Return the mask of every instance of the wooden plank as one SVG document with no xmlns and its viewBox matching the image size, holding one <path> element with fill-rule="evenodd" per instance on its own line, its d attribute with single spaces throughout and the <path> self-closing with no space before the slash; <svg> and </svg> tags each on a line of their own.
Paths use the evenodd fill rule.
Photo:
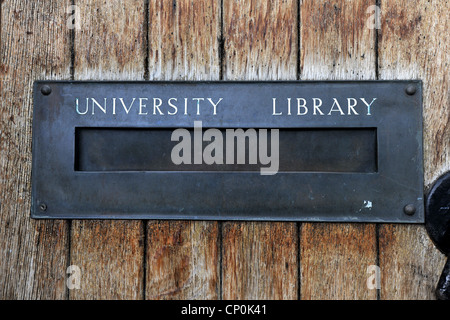
<svg viewBox="0 0 450 320">
<path fill-rule="evenodd" d="M 124 2 L 120 1 L 76 0 L 75 5 L 79 7 L 81 17 L 80 30 L 75 30 L 75 52 L 74 71 L 76 80 L 143 80 L 145 71 L 146 44 L 145 25 L 145 6 L 143 1 L 135 0 Z"/>
<path fill-rule="evenodd" d="M 70 75 L 70 54 L 69 31 L 66 27 L 65 10 L 71 1 L 49 1 L 6 1 L 2 3 L 1 21 L 0 74 L 1 83 L 0 90 L 0 178 L 0 257 L 0 299 L 65 299 L 67 295 L 65 282 L 68 252 L 68 224 L 64 221 L 39 221 L 30 219 L 31 189 L 30 184 L 31 162 L 32 83 L 37 79 L 68 79 Z"/>
<path fill-rule="evenodd" d="M 70 291 L 70 299 L 144 299 L 144 239 L 145 233 L 143 221 L 102 221 L 74 220 L 72 224 L 71 253 L 71 264 L 79 266 L 81 270 L 81 289 Z M 143 80 L 145 71 L 146 44 L 145 25 L 145 8 L 144 1 L 138 0 L 124 2 L 120 1 L 78 0 L 74 4 L 79 7 L 81 19 L 80 24 L 81 29 L 75 31 L 75 44 L 74 79 L 79 80 Z"/>
<path fill-rule="evenodd" d="M 149 221 L 148 225 L 147 264 L 147 284 L 146 299 L 219 299 L 219 272 L 220 268 L 219 251 L 219 231 L 217 222 L 173 221 Z"/>
<path fill-rule="evenodd" d="M 223 226 L 223 264 L 222 268 L 223 276 L 223 298 L 229 300 L 244 299 L 248 300 L 273 299 L 293 300 L 297 299 L 298 289 L 298 248 L 297 227 L 296 223 L 268 222 L 226 222 Z"/>
<path fill-rule="evenodd" d="M 295 80 L 297 76 L 297 47 L 298 41 L 297 24 L 297 1 L 292 0 L 284 1 L 227 0 L 223 2 L 224 7 L 223 18 L 224 56 L 224 80 Z"/>
<path fill-rule="evenodd" d="M 306 223 L 301 226 L 300 251 L 301 273 L 301 299 L 347 299 L 351 300 L 362 299 L 376 299 L 376 290 L 368 290 L 367 285 L 367 280 L 371 274 L 366 271 L 370 265 L 376 265 L 376 241 L 375 226 L 371 224 L 354 224 Z"/>
<path fill-rule="evenodd" d="M 450 3 L 446 1 L 434 1 L 418 0 L 413 2 L 404 0 L 381 0 L 381 29 L 379 35 L 379 73 L 381 79 L 423 79 L 424 96 L 424 170 L 425 184 L 428 188 L 438 176 L 450 169 L 450 107 L 448 69 L 449 63 L 450 41 L 448 12 L 450 11 Z M 423 226 L 405 225 L 380 225 L 380 241 L 381 299 L 435 299 L 434 290 L 445 262 L 444 256 L 434 247 Z"/>
<path fill-rule="evenodd" d="M 370 6 L 374 5 L 375 1 L 371 0 L 351 0 L 311 1 L 301 0 L 300 13 L 300 34 L 301 72 L 300 79 L 305 80 L 354 80 L 375 79 L 376 75 L 375 30 L 367 27 L 369 16 L 366 12 Z"/>
<path fill-rule="evenodd" d="M 178 0 L 173 1 L 161 0 L 149 0 L 149 23 L 148 27 L 149 39 L 149 74 L 150 80 L 219 80 L 220 63 L 219 48 L 221 7 L 219 0 L 210 1 Z"/>
<path fill-rule="evenodd" d="M 256 1 L 231 0 L 223 2 L 224 70 L 224 79 L 229 80 L 295 80 L 297 75 L 297 9 L 297 1 Z M 298 299 L 298 236 L 296 223 L 252 222 L 225 222 L 223 226 L 222 255 L 223 299 Z"/>
<path fill-rule="evenodd" d="M 192 221 L 149 221 L 148 226 L 146 263 L 147 267 L 146 288 L 146 299 L 220 299 L 220 251 L 219 226 L 218 222 Z M 149 72 L 150 80 L 218 80 L 220 68 L 219 48 L 220 26 L 220 1 L 196 0 L 169 1 L 151 0 L 149 4 Z"/>
<path fill-rule="evenodd" d="M 70 299 L 76 300 L 83 299 L 143 299 L 143 284 L 144 272 L 143 267 L 144 245 L 144 227 L 142 221 L 128 221 L 114 220 L 99 221 L 73 220 L 72 225 L 71 252 L 71 264 L 79 266 L 81 273 L 80 289 L 70 291 Z"/>
<path fill-rule="evenodd" d="M 366 10 L 374 1 L 352 0 L 334 0 L 330 1 L 301 1 L 300 13 L 301 65 L 301 80 L 359 80 L 375 78 L 375 31 L 366 27 L 367 14 Z M 367 269 L 370 265 L 376 265 L 377 258 L 376 243 L 376 229 L 374 224 L 318 224 L 304 223 L 301 228 L 300 243 L 301 299 L 376 299 L 376 290 L 369 290 L 366 285 L 368 276 Z"/>
<path fill-rule="evenodd" d="M 445 262 L 445 257 L 435 248 L 423 226 L 411 225 L 402 225 L 382 224 L 379 230 L 380 267 L 381 279 L 381 299 L 388 300 L 435 299 L 434 292 L 440 275 L 443 269 Z"/>
</svg>

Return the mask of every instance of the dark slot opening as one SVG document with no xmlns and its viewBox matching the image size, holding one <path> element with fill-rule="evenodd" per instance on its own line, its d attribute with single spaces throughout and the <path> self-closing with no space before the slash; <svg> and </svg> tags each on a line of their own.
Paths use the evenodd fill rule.
<svg viewBox="0 0 450 320">
<path fill-rule="evenodd" d="M 249 137 L 245 138 L 245 164 L 237 164 L 237 139 L 234 139 L 234 164 L 227 163 L 227 129 L 219 129 L 223 138 L 223 164 L 207 164 L 202 160 L 202 164 L 194 164 L 194 129 L 188 129 L 191 139 L 191 164 L 174 164 L 171 157 L 172 149 L 181 142 L 171 140 L 171 135 L 175 129 L 171 128 L 86 128 L 78 127 L 75 132 L 75 171 L 82 171 L 232 171 L 258 171 L 263 167 L 269 167 L 270 163 L 263 163 L 260 159 L 261 151 L 259 147 L 255 148 L 257 164 L 250 164 Z M 279 167 L 278 172 L 357 172 L 368 173 L 377 171 L 377 135 L 376 128 L 317 128 L 311 129 L 293 128 L 291 129 L 279 129 Z M 271 157 L 271 129 L 267 129 L 267 155 Z M 253 129 L 256 133 L 257 146 L 263 134 L 259 129 Z M 208 141 L 202 141 L 201 153 L 212 142 Z M 209 129 L 203 128 L 203 134 Z M 218 147 L 220 141 L 216 141 Z"/>
</svg>

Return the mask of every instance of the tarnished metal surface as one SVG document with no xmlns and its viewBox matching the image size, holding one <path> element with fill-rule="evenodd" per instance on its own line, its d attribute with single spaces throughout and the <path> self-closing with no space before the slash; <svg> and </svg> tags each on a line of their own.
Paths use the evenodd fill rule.
<svg viewBox="0 0 450 320">
<path fill-rule="evenodd" d="M 260 171 L 261 163 L 251 164 L 247 162 L 243 164 L 204 164 L 174 164 L 171 160 L 171 149 L 179 142 L 171 142 L 171 134 L 174 129 L 140 128 L 77 128 L 75 135 L 76 144 L 75 155 L 75 164 L 76 170 L 83 171 L 224 171 L 228 172 L 239 171 Z M 377 168 L 376 159 L 376 129 L 370 128 L 365 130 L 359 129 L 290 129 L 279 130 L 279 172 L 360 172 L 365 173 L 376 172 Z M 221 133 L 226 136 L 226 129 L 221 129 Z M 249 151 L 248 144 L 246 144 L 246 155 Z M 225 150 L 221 151 L 226 154 Z"/>
<path fill-rule="evenodd" d="M 381 222 L 423 223 L 422 102 L 421 81 L 240 82 L 51 82 L 37 81 L 34 90 L 32 201 L 32 218 L 182 219 L 259 220 Z M 203 129 L 216 128 L 223 132 L 228 128 L 280 129 L 279 172 L 273 175 L 260 175 L 261 164 L 229 164 L 219 165 L 193 164 L 173 165 L 168 154 L 176 142 L 170 141 L 170 133 L 177 128 L 193 129 L 194 121 L 202 121 Z M 173 109 L 169 102 L 178 106 Z M 79 103 L 77 113 L 76 98 Z"/>
</svg>

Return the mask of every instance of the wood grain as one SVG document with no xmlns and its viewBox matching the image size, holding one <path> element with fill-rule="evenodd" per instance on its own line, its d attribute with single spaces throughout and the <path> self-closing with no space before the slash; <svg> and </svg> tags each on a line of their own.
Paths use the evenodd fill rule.
<svg viewBox="0 0 450 320">
<path fill-rule="evenodd" d="M 377 264 L 376 227 L 372 224 L 344 224 L 306 223 L 302 224 L 273 222 L 133 221 L 72 221 L 52 220 L 30 220 L 32 84 L 35 79 L 69 79 L 71 75 L 71 30 L 67 28 L 67 8 L 73 2 L 48 0 L 28 1 L 0 1 L 0 299 L 298 299 L 376 299 L 377 292 L 366 288 L 367 266 Z M 448 73 L 450 45 L 449 1 L 408 0 L 381 0 L 381 29 L 378 33 L 378 62 L 376 52 L 376 32 L 366 26 L 370 14 L 367 10 L 375 0 L 333 0 L 329 1 L 295 0 L 174 0 L 142 0 L 122 1 L 74 0 L 81 12 L 80 30 L 75 30 L 73 71 L 75 80 L 143 80 L 146 74 L 150 80 L 218 80 L 222 72 L 224 80 L 295 80 L 298 74 L 302 80 L 349 79 L 375 79 L 378 65 L 379 79 L 422 79 L 424 83 L 424 159 L 426 187 L 450 168 L 450 100 Z M 379 265 L 381 269 L 381 299 L 433 299 L 436 284 L 445 262 L 444 256 L 433 246 L 422 225 L 379 225 Z M 81 267 L 81 290 L 66 289 L 66 267 L 71 264 Z M 223 35 L 220 27 L 223 15 Z"/>
<path fill-rule="evenodd" d="M 220 256 L 219 223 L 202 221 L 148 221 L 147 256 L 146 299 L 220 299 Z M 220 1 L 198 0 L 167 1 L 161 0 L 151 0 L 149 4 L 149 72 L 150 80 L 219 80 L 220 68 L 219 46 L 221 6 Z"/>
<path fill-rule="evenodd" d="M 286 1 L 280 0 L 273 1 L 239 0 L 225 0 L 223 16 L 224 58 L 224 80 L 295 80 L 297 75 L 298 28 L 297 17 L 297 1 L 291 0 Z"/>
<path fill-rule="evenodd" d="M 221 7 L 218 0 L 209 1 L 179 0 L 172 1 L 162 0 L 151 0 L 149 4 L 149 80 L 218 80 L 220 67 L 219 47 Z"/>
<path fill-rule="evenodd" d="M 70 77 L 70 50 L 69 33 L 66 27 L 65 9 L 71 1 L 50 1 L 6 1 L 2 3 L 1 16 L 0 77 L 1 81 L 0 94 L 0 205 L 0 299 L 65 299 L 67 295 L 65 282 L 68 252 L 68 224 L 63 221 L 46 221 L 30 219 L 31 190 L 30 186 L 31 158 L 32 88 L 34 79 L 66 79 Z"/>
<path fill-rule="evenodd" d="M 75 0 L 75 5 L 79 7 L 81 18 L 80 25 L 81 29 L 75 31 L 75 59 L 74 64 L 76 80 L 143 80 L 145 71 L 144 62 L 146 56 L 145 13 L 144 1 L 138 0 L 124 1 Z"/>
<path fill-rule="evenodd" d="M 147 282 L 147 291 L 146 298 L 151 299 L 219 299 L 219 253 L 218 222 L 174 221 L 170 222 L 164 221 L 151 221 L 148 225 Z"/>
<path fill-rule="evenodd" d="M 304 223 L 301 228 L 300 248 L 301 276 L 301 299 L 338 299 L 342 300 L 371 299 L 376 299 L 376 291 L 367 289 L 367 280 L 371 274 L 366 271 L 370 265 L 376 265 L 376 248 L 375 229 L 374 225 L 364 224 L 332 224 L 326 223 L 318 224 Z"/>
<path fill-rule="evenodd" d="M 376 73 L 375 30 L 367 28 L 366 24 L 370 16 L 367 12 L 368 8 L 376 2 L 371 0 L 349 0 L 315 1 L 301 0 L 300 12 L 301 66 L 301 80 L 354 80 L 375 79 Z"/>
<path fill-rule="evenodd" d="M 292 300 L 297 298 L 298 286 L 298 265 L 297 261 L 298 253 L 297 227 L 295 223 L 269 222 L 244 222 L 236 223 L 228 222 L 223 224 L 223 298 L 232 300 L 239 299 L 253 300 L 258 299 L 273 299 Z"/>
<path fill-rule="evenodd" d="M 428 1 L 424 0 L 406 1 L 381 0 L 382 17 L 379 38 L 379 73 L 381 79 L 423 79 L 424 133 L 424 170 L 425 184 L 428 188 L 438 176 L 450 169 L 450 104 L 448 71 L 450 62 L 450 41 L 448 13 L 450 9 L 450 1 Z M 380 225 L 380 263 L 382 278 L 381 299 L 433 299 L 435 287 L 445 262 L 443 255 L 433 246 L 423 226 L 403 225 Z"/>
<path fill-rule="evenodd" d="M 73 220 L 71 231 L 71 264 L 80 266 L 81 272 L 81 289 L 70 291 L 70 299 L 144 299 L 144 245 L 145 229 L 143 221 L 105 221 Z M 143 80 L 145 71 L 146 42 L 145 27 L 145 6 L 143 1 L 137 0 L 124 2 L 120 1 L 78 0 L 74 3 L 79 7 L 81 15 L 80 30 L 75 30 L 75 44 L 74 79 L 79 80 Z"/>
<path fill-rule="evenodd" d="M 95 221 L 77 220 L 72 222 L 71 255 L 71 264 L 79 266 L 81 271 L 80 289 L 74 289 L 70 291 L 70 299 L 76 300 L 83 299 L 115 299 L 143 299 L 143 282 L 144 274 L 143 267 L 144 245 L 144 236 L 143 223 L 139 221 L 123 221 L 119 220 Z"/>
<path fill-rule="evenodd" d="M 310 1 L 301 1 L 300 13 L 301 65 L 301 80 L 351 80 L 374 79 L 376 75 L 375 68 L 375 31 L 366 27 L 367 16 L 366 11 L 373 1 L 352 0 Z M 322 223 L 318 224 L 304 223 L 301 228 L 300 241 L 301 299 L 376 299 L 376 290 L 369 290 L 365 284 L 369 275 L 366 268 L 377 263 L 376 242 L 376 229 L 374 224 L 332 224 Z"/>
<path fill-rule="evenodd" d="M 381 299 L 386 300 L 400 300 L 435 299 L 434 291 L 445 263 L 445 257 L 435 248 L 423 226 L 409 225 L 380 225 L 379 237 L 380 255 L 381 287 Z"/>
<path fill-rule="evenodd" d="M 297 9 L 297 1 L 247 1 L 232 0 L 224 2 L 223 22 L 224 52 L 224 79 L 229 80 L 295 80 L 297 71 Z M 252 222 L 224 222 L 222 232 L 222 255 L 223 299 L 297 299 L 298 287 L 298 236 L 296 223 Z"/>
</svg>

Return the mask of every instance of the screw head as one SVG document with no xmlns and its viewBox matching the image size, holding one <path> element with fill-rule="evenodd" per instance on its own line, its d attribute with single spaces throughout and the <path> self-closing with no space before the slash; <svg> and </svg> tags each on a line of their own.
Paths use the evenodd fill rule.
<svg viewBox="0 0 450 320">
<path fill-rule="evenodd" d="M 416 211 L 416 207 L 412 204 L 409 204 L 404 207 L 404 213 L 411 216 L 412 215 L 414 215 Z"/>
<path fill-rule="evenodd" d="M 47 85 L 45 85 L 41 87 L 41 93 L 44 95 L 49 95 L 52 91 L 51 87 Z"/>
<path fill-rule="evenodd" d="M 42 211 L 46 211 L 47 209 L 47 205 L 45 203 L 41 203 L 39 206 L 39 209 Z"/>
<path fill-rule="evenodd" d="M 417 89 L 415 85 L 413 84 L 409 84 L 406 88 L 405 90 L 408 95 L 414 95 L 416 93 Z"/>
</svg>

